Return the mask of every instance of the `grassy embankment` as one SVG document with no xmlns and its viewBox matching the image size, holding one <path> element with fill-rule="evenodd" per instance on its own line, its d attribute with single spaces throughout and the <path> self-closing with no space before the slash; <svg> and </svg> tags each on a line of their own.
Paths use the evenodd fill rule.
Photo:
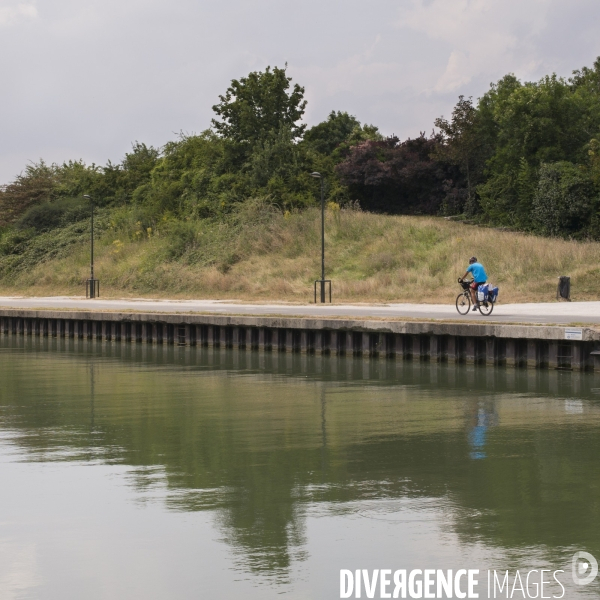
<svg viewBox="0 0 600 600">
<path fill-rule="evenodd" d="M 491 281 L 500 286 L 502 302 L 554 300 L 558 275 L 571 275 L 574 300 L 600 299 L 600 243 L 564 241 L 470 226 L 433 217 L 400 217 L 371 214 L 354 210 L 327 210 L 326 235 L 326 256 L 327 276 L 333 279 L 334 298 L 338 302 L 452 302 L 459 290 L 455 279 L 463 273 L 469 257 L 474 253 L 486 265 Z M 100 210 L 97 218 L 99 233 L 96 246 L 96 273 L 102 283 L 102 297 L 220 298 L 250 300 L 311 301 L 313 281 L 320 272 L 320 213 L 318 209 L 284 215 L 259 203 L 251 203 L 220 221 L 163 221 L 152 230 L 144 229 L 129 209 Z M 84 221 L 19 241 L 17 253 L 5 234 L 0 251 L 0 294 L 46 295 L 51 294 L 81 295 L 89 270 L 89 224 Z"/>
</svg>

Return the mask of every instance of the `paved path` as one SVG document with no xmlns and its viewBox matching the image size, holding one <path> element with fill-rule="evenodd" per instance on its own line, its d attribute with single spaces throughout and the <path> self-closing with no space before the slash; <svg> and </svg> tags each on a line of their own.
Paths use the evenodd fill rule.
<svg viewBox="0 0 600 600">
<path fill-rule="evenodd" d="M 163 312 L 169 313 L 192 312 L 227 314 L 304 316 L 364 317 L 457 320 L 466 322 L 481 321 L 566 324 L 573 323 L 600 324 L 600 302 L 565 302 L 520 304 L 497 304 L 491 317 L 485 317 L 472 312 L 467 316 L 460 316 L 453 305 L 415 304 L 359 304 L 349 305 L 247 304 L 228 301 L 202 300 L 97 299 L 89 300 L 80 297 L 0 297 L 0 307 L 7 308 L 40 309 L 75 309 L 109 311 Z"/>
</svg>

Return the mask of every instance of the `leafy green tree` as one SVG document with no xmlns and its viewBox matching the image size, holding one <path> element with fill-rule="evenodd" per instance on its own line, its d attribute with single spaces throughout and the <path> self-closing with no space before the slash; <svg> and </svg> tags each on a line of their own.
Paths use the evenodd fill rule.
<svg viewBox="0 0 600 600">
<path fill-rule="evenodd" d="M 142 188 L 149 182 L 152 171 L 157 164 L 160 156 L 160 150 L 136 141 L 133 145 L 131 152 L 127 153 L 121 163 L 113 164 L 110 160 L 102 170 L 103 177 L 94 190 L 101 202 L 112 204 L 125 204 L 136 201 L 134 194 L 138 189 Z"/>
<path fill-rule="evenodd" d="M 57 188 L 57 192 L 58 196 L 66 198 L 81 198 L 84 194 L 88 194 L 94 197 L 97 204 L 108 204 L 113 196 L 112 190 L 107 190 L 104 184 L 103 169 L 95 164 L 87 165 L 81 160 L 71 160 L 58 167 L 59 182 Z"/>
<path fill-rule="evenodd" d="M 486 165 L 486 181 L 477 188 L 481 205 L 487 218 L 493 222 L 524 228 L 532 227 L 531 212 L 541 164 L 564 161 L 579 163 L 585 160 L 585 147 L 591 137 L 586 130 L 590 115 L 589 100 L 576 92 L 574 86 L 554 75 L 543 78 L 540 82 L 520 84 L 512 75 L 503 80 L 482 98 L 478 108 L 482 116 L 482 129 L 493 142 L 493 152 Z"/>
<path fill-rule="evenodd" d="M 597 57 L 592 68 L 584 67 L 580 70 L 575 70 L 569 82 L 577 89 L 584 88 L 588 88 L 589 91 L 597 95 L 600 95 L 600 57 Z"/>
<path fill-rule="evenodd" d="M 466 99 L 461 95 L 453 111 L 450 122 L 442 117 L 435 120 L 435 125 L 441 132 L 441 142 L 436 149 L 437 157 L 450 163 L 458 166 L 465 175 L 467 190 L 466 213 L 472 215 L 475 211 L 475 199 L 472 186 L 474 171 L 481 171 L 483 163 L 478 153 L 482 145 L 478 130 L 478 114 L 471 98 Z"/>
<path fill-rule="evenodd" d="M 359 121 L 353 116 L 348 114 L 347 112 L 331 111 L 327 119 L 307 130 L 304 136 L 304 141 L 319 153 L 328 155 L 333 153 L 340 144 L 346 142 L 357 128 L 360 129 L 361 125 Z"/>
<path fill-rule="evenodd" d="M 233 80 L 224 95 L 219 96 L 221 102 L 212 107 L 214 111 L 221 120 L 212 119 L 212 124 L 217 133 L 225 138 L 241 144 L 251 145 L 284 127 L 290 130 L 294 139 L 302 136 L 306 126 L 297 124 L 305 112 L 304 88 L 295 83 L 291 88 L 291 78 L 286 75 L 287 64 L 285 69 L 267 67 L 264 72 L 254 72 L 238 80 Z"/>
<path fill-rule="evenodd" d="M 59 171 L 56 165 L 47 165 L 43 160 L 38 163 L 27 165 L 24 172 L 18 175 L 13 182 L 0 187 L 0 226 L 5 226 L 13 223 L 32 206 L 40 202 L 49 201 L 56 197 L 56 189 L 59 179 Z"/>
<path fill-rule="evenodd" d="M 595 219 L 598 207 L 597 192 L 587 172 L 581 167 L 564 161 L 550 164 L 543 164 L 540 169 L 539 183 L 534 196 L 532 216 L 534 222 L 539 231 L 547 235 L 558 236 L 571 236 L 580 237 L 588 233 L 598 233 L 590 231 L 590 222 Z"/>
<path fill-rule="evenodd" d="M 210 129 L 199 135 L 181 135 L 178 140 L 167 143 L 163 149 L 162 156 L 152 169 L 147 183 L 137 188 L 133 194 L 134 203 L 145 213 L 147 219 L 151 221 L 165 212 L 191 216 L 207 216 L 217 213 L 221 204 L 225 204 L 236 198 L 236 186 L 231 184 L 231 177 L 225 186 L 220 178 L 228 171 L 224 164 L 224 141 Z"/>
<path fill-rule="evenodd" d="M 538 166 L 543 162 L 584 158 L 580 149 L 589 141 L 589 135 L 582 126 L 585 120 L 586 105 L 581 98 L 573 94 L 566 81 L 553 75 L 545 77 L 539 83 L 529 83 L 515 90 L 507 100 L 503 110 L 497 117 L 501 132 L 498 142 L 507 162 L 517 165 L 522 157 L 532 166 Z"/>
<path fill-rule="evenodd" d="M 256 144 L 246 166 L 249 184 L 252 190 L 269 196 L 276 202 L 286 208 L 305 205 L 313 201 L 313 195 L 310 191 L 312 181 L 309 174 L 312 170 L 312 164 L 303 147 L 294 143 L 292 130 L 286 128 L 282 128 Z"/>
<path fill-rule="evenodd" d="M 600 56 L 595 61 L 592 68 L 587 67 L 574 71 L 573 75 L 569 81 L 573 90 L 574 94 L 580 98 L 586 107 L 586 112 L 583 124 L 585 131 L 589 137 L 595 136 L 599 132 L 600 122 Z"/>
<path fill-rule="evenodd" d="M 590 175 L 592 180 L 596 186 L 600 186 L 600 140 L 593 138 L 590 142 L 588 146 L 589 165 Z"/>
</svg>

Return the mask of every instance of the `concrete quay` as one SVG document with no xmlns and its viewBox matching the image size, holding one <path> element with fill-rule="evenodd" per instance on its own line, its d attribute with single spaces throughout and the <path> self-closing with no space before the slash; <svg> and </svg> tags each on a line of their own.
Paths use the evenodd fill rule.
<svg viewBox="0 0 600 600">
<path fill-rule="evenodd" d="M 592 328 L 559 326 L 405 321 L 212 315 L 38 310 L 0 309 L 0 335 L 52 337 L 102 340 L 108 342 L 178 345 L 198 345 L 252 351 L 306 353 L 403 359 L 496 366 L 559 369 L 600 372 L 600 331 Z"/>
<path fill-rule="evenodd" d="M 474 312 L 462 316 L 457 313 L 454 303 L 442 304 L 411 303 L 361 304 L 320 304 L 270 303 L 266 302 L 250 303 L 228 300 L 211 300 L 203 299 L 185 300 L 163 299 L 103 298 L 87 299 L 83 297 L 14 297 L 0 296 L 0 308 L 39 310 L 64 310 L 134 312 L 225 314 L 232 315 L 362 319 L 367 318 L 378 318 L 390 320 L 440 320 L 463 321 L 467 323 L 488 322 L 491 318 Z M 503 301 L 495 305 L 492 322 L 567 325 L 580 324 L 590 327 L 600 326 L 600 301 L 508 304 Z"/>
</svg>

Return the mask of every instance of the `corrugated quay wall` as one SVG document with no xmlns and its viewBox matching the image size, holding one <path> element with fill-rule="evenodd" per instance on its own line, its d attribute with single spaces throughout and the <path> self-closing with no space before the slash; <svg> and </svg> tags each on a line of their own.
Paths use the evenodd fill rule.
<svg viewBox="0 0 600 600">
<path fill-rule="evenodd" d="M 600 372 L 600 333 L 597 329 L 572 327 L 434 322 L 233 316 L 186 314 L 129 313 L 78 311 L 20 310 L 2 309 L 0 313 L 0 335 L 93 339 L 107 342 L 210 346 L 250 351 L 306 353 L 356 356 L 514 367 L 565 369 Z"/>
</svg>

